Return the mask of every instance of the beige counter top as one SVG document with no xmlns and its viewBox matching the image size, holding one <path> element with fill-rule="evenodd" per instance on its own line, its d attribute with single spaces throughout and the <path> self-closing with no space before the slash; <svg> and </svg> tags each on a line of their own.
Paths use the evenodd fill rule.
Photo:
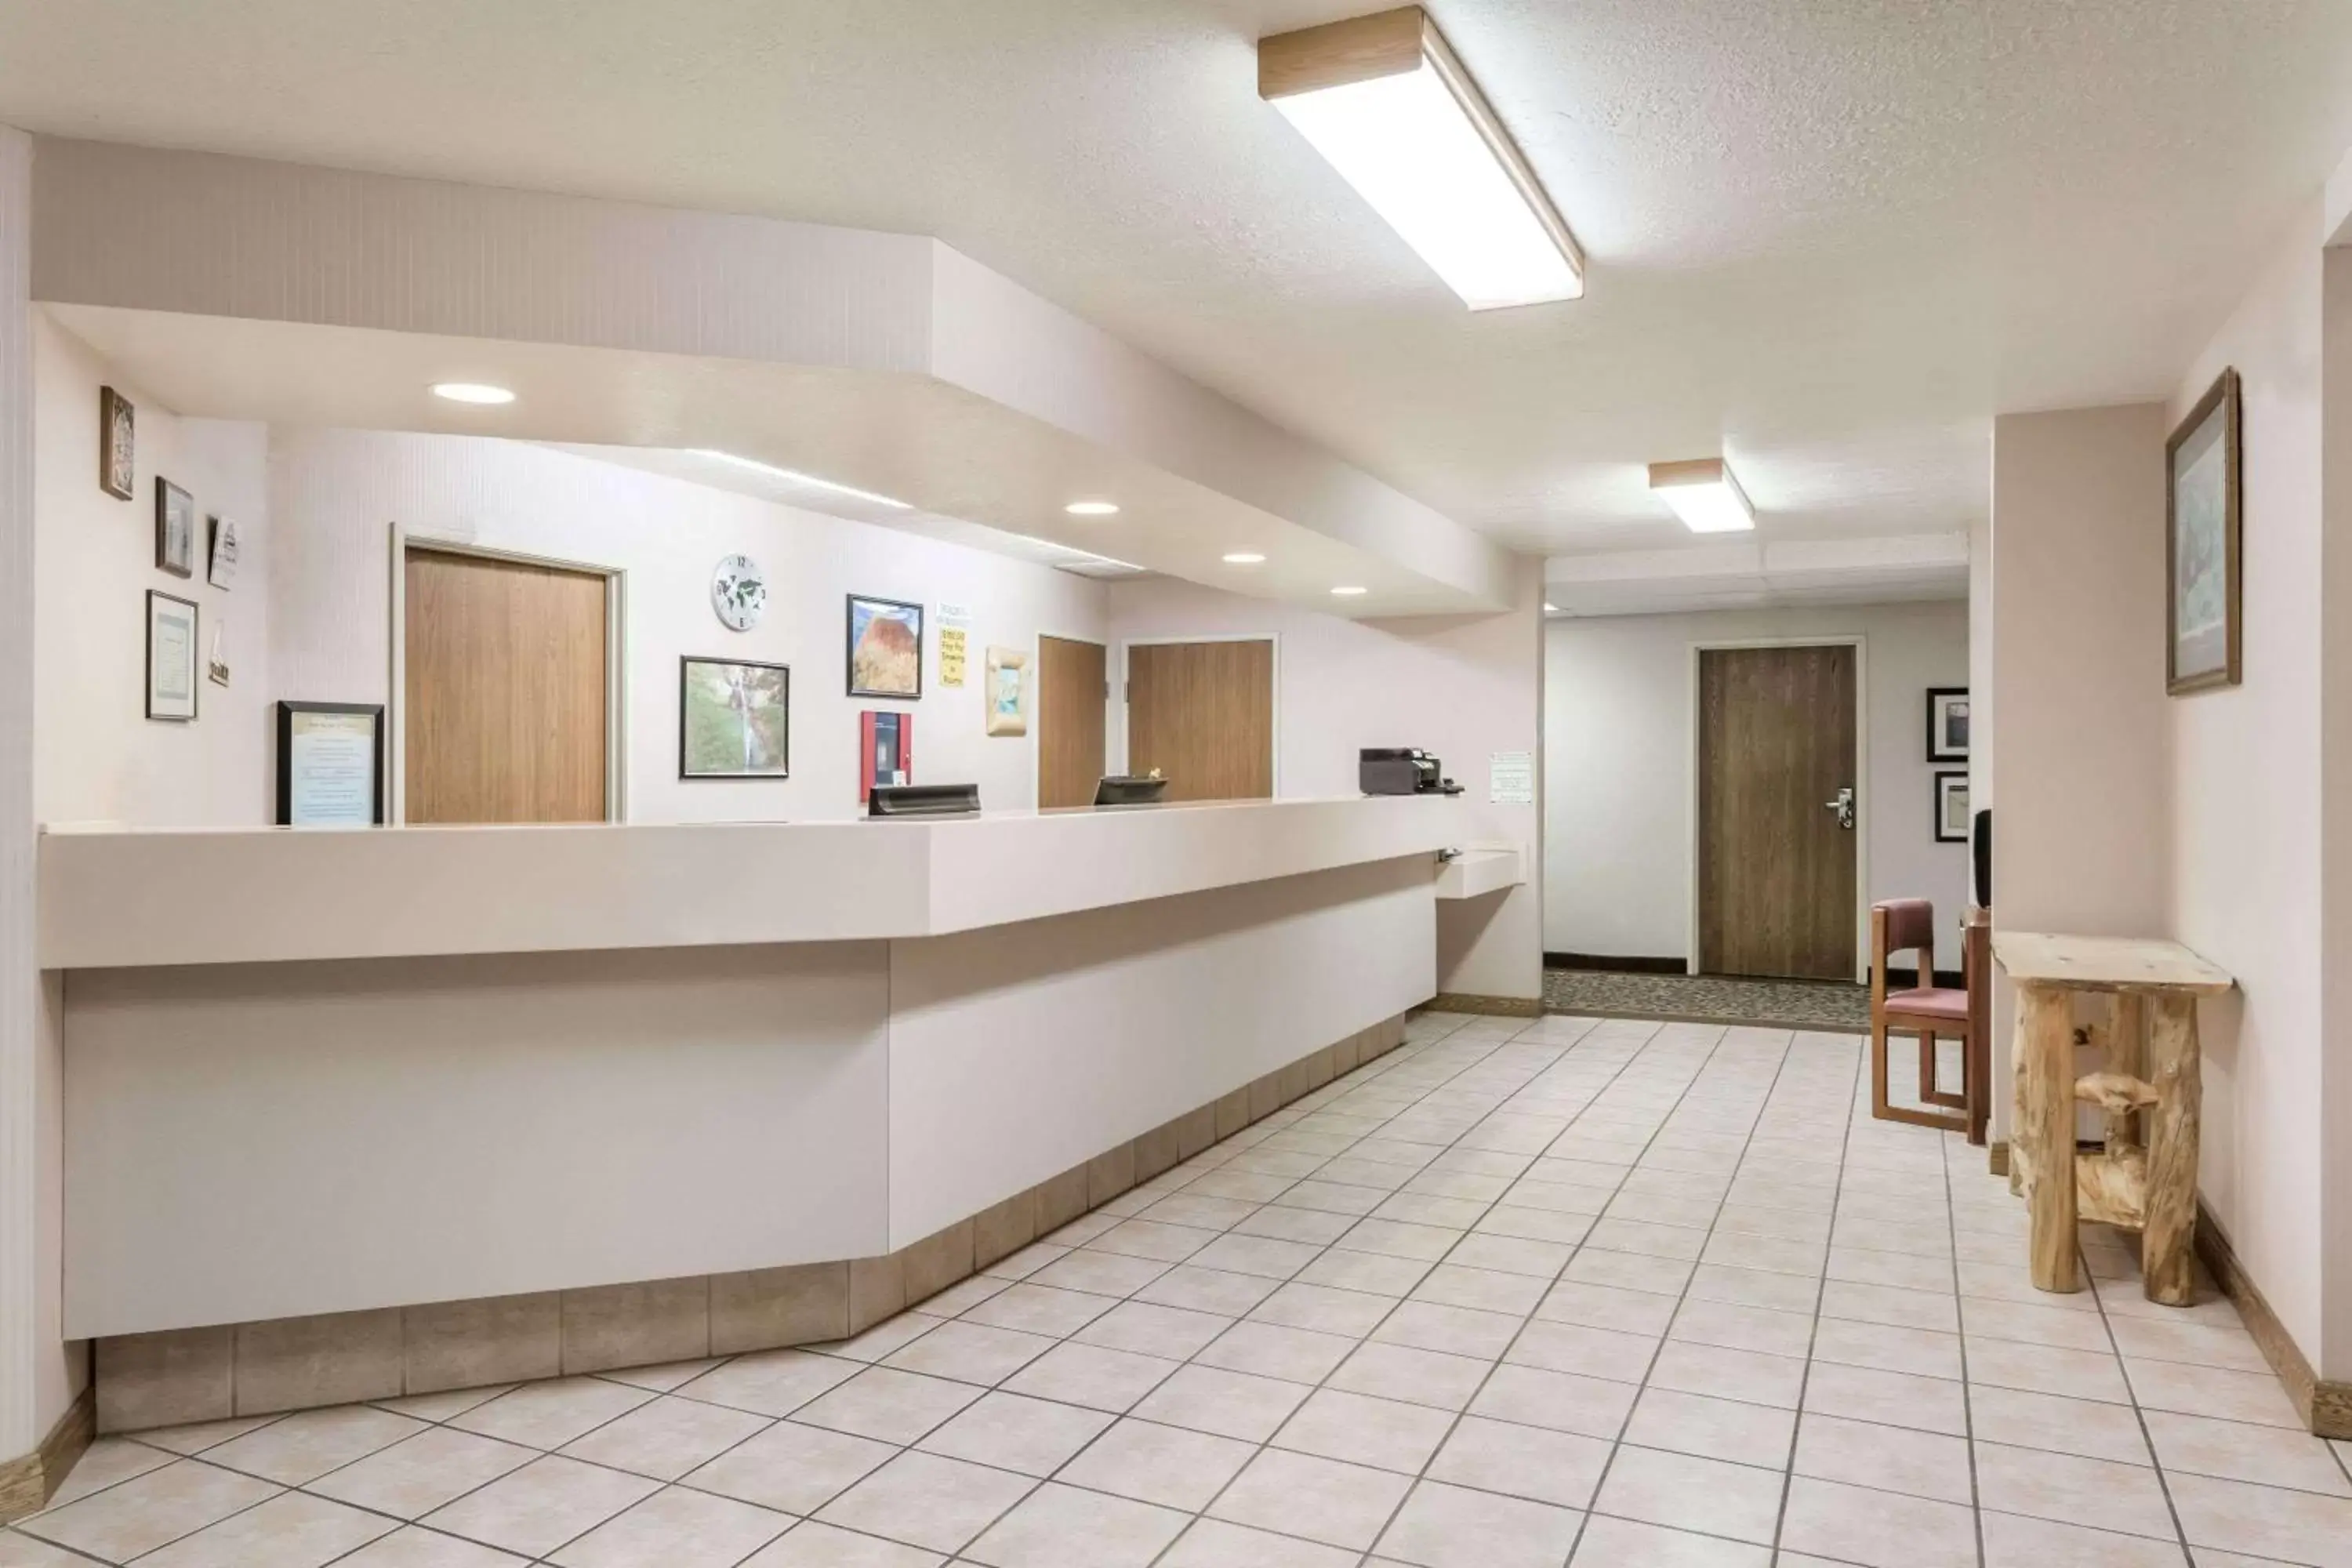
<svg viewBox="0 0 2352 1568">
<path fill-rule="evenodd" d="M 40 963 L 64 969 L 921 938 L 1425 854 L 1462 842 L 1467 814 L 1455 798 L 1388 797 L 1234 803 L 918 821 L 437 827 L 301 832 L 270 828 L 47 832 L 40 847 Z"/>
</svg>

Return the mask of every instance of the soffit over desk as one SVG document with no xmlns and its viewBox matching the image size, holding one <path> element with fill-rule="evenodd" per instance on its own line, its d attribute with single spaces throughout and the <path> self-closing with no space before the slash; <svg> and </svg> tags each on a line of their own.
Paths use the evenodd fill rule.
<svg viewBox="0 0 2352 1568">
<path fill-rule="evenodd" d="M 1461 843 L 1469 814 L 1456 798 L 1390 797 L 1236 803 L 919 822 L 430 827 L 312 832 L 272 828 L 45 832 L 40 844 L 40 965 L 48 970 L 922 938 L 1426 854 Z"/>
</svg>

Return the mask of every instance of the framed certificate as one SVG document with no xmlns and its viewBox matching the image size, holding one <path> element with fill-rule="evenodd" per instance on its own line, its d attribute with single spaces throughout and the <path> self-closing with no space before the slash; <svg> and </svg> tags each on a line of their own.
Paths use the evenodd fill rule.
<svg viewBox="0 0 2352 1568">
<path fill-rule="evenodd" d="M 197 718 L 197 688 L 199 611 L 196 604 L 152 589 L 147 594 L 146 682 L 145 716 L 152 721 L 192 721 Z"/>
<path fill-rule="evenodd" d="M 277 704 L 277 824 L 297 827 L 369 826 L 383 823 L 383 709 L 381 705 L 281 701 Z"/>
</svg>

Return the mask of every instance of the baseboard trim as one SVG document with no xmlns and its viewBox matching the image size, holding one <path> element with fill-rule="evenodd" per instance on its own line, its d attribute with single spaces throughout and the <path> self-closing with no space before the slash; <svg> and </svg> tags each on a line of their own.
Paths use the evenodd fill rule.
<svg viewBox="0 0 2352 1568">
<path fill-rule="evenodd" d="M 1688 962 L 1684 956 L 1617 956 L 1563 952 L 1548 952 L 1543 954 L 1543 962 L 1546 968 L 1588 972 L 1685 975 L 1688 972 Z"/>
<path fill-rule="evenodd" d="M 2352 1439 L 2352 1383 L 2320 1379 L 2284 1326 L 2201 1200 L 2199 1205 L 2195 1248 L 2225 1296 L 2231 1300 L 2308 1428 L 2318 1437 Z"/>
<path fill-rule="evenodd" d="M 0 1525 L 39 1510 L 91 1443 L 95 1435 L 95 1388 L 85 1386 L 33 1452 L 0 1463 Z"/>
<path fill-rule="evenodd" d="M 1538 1017 L 1545 1010 L 1541 999 L 1496 996 L 1471 994 L 1440 993 L 1414 1011 L 1441 1011 L 1505 1016 Z"/>
</svg>

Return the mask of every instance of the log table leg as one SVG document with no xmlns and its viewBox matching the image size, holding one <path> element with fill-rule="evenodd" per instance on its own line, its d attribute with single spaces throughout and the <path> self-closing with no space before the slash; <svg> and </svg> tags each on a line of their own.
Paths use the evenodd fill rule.
<svg viewBox="0 0 2352 1568">
<path fill-rule="evenodd" d="M 2144 994 L 2135 992 L 2123 992 L 2115 995 L 2106 1071 L 2142 1079 L 2147 1074 Z M 2144 1145 L 2139 1113 L 2129 1110 L 2118 1112 L 2110 1110 L 2105 1115 L 2105 1149 L 2110 1155 L 2119 1155 L 2126 1146 Z"/>
<path fill-rule="evenodd" d="M 2152 1025 L 2147 1053 L 2148 1079 L 2158 1093 L 2157 1105 L 2147 1114 L 2147 1178 L 2142 1265 L 2146 1297 L 2165 1305 L 2189 1305 L 2194 1300 L 2194 1239 L 2201 1113 L 2201 1067 L 2195 998 L 2187 994 L 2159 994 L 2151 998 Z"/>
<path fill-rule="evenodd" d="M 2079 1290 L 2076 1180 L 2074 1167 L 2074 1120 L 2072 993 L 2050 984 L 2024 984 L 2018 989 L 2019 1022 L 2015 1049 L 2017 1123 L 2012 1147 L 2012 1163 L 2023 1161 L 2023 1186 L 2029 1207 L 2031 1279 L 2037 1289 L 2068 1294 Z"/>
</svg>

